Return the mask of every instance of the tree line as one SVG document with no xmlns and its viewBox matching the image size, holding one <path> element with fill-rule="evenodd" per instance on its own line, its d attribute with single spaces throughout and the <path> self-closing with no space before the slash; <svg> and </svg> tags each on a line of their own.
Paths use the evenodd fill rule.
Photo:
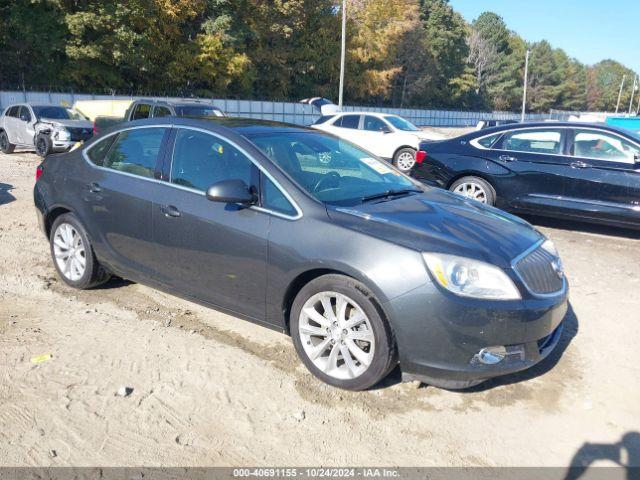
<svg viewBox="0 0 640 480">
<path fill-rule="evenodd" d="M 26 88 L 51 87 L 88 92 L 105 92 L 279 100 L 296 100 L 313 95 L 337 99 L 340 59 L 341 14 L 338 0 L 129 0 L 122 2 L 99 0 L 0 0 L 0 85 Z M 602 111 L 615 110 L 621 79 L 626 74 L 627 82 L 621 100 L 624 110 L 628 109 L 634 72 L 614 60 L 604 60 L 594 65 L 585 65 L 544 41 L 528 43 L 508 27 L 500 16 L 487 11 L 469 24 L 444 0 L 348 0 L 347 49 L 345 103 L 402 107 L 501 110 L 517 111 L 521 106 L 525 52 L 531 50 L 528 111 L 545 112 L 550 109 Z"/>
</svg>

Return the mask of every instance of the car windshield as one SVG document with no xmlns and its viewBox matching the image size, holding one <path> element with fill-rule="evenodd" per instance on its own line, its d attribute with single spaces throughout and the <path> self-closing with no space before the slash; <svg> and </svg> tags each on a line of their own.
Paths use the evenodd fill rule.
<svg viewBox="0 0 640 480">
<path fill-rule="evenodd" d="M 37 118 L 44 118 L 56 120 L 86 120 L 86 117 L 77 111 L 70 108 L 59 106 L 33 106 L 32 108 Z"/>
<path fill-rule="evenodd" d="M 189 105 L 185 106 L 175 106 L 176 116 L 208 117 L 220 117 L 224 116 L 223 112 L 217 108 L 209 106 L 203 105 Z"/>
<path fill-rule="evenodd" d="M 403 131 L 419 131 L 419 128 L 414 125 L 410 122 L 401 117 L 395 116 L 387 116 L 383 117 L 396 128 Z"/>
<path fill-rule="evenodd" d="M 374 158 L 368 153 L 343 140 L 318 132 L 279 132 L 246 135 L 250 140 L 266 155 L 283 169 L 298 185 L 323 203 L 344 206 L 355 205 L 375 199 L 384 200 L 423 191 L 418 185 L 384 161 Z"/>
</svg>

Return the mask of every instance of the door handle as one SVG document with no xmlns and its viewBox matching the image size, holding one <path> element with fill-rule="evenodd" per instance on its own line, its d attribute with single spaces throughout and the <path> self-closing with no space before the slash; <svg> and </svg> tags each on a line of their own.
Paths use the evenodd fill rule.
<svg viewBox="0 0 640 480">
<path fill-rule="evenodd" d="M 174 206 L 172 205 L 167 205 L 169 206 L 164 206 L 160 207 L 161 212 L 167 217 L 180 217 L 181 215 L 180 211 Z"/>
<path fill-rule="evenodd" d="M 577 161 L 570 163 L 570 165 L 573 168 L 586 168 L 590 166 L 586 163 L 581 161 Z"/>
<path fill-rule="evenodd" d="M 518 158 L 508 155 L 500 155 L 499 158 L 499 160 L 503 161 L 508 162 L 516 161 L 517 159 Z"/>
<path fill-rule="evenodd" d="M 93 193 L 98 193 L 102 192 L 102 189 L 98 183 L 94 182 L 93 182 L 88 185 L 88 187 L 90 192 Z"/>
</svg>

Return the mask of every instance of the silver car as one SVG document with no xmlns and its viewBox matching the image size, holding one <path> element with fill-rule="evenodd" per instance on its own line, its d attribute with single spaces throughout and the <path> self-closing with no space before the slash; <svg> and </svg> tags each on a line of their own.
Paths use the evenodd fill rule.
<svg viewBox="0 0 640 480">
<path fill-rule="evenodd" d="M 79 112 L 67 107 L 55 105 L 31 104 L 26 103 L 12 105 L 5 109 L 0 119 L 0 150 L 4 153 L 12 153 L 15 147 L 34 148 L 39 156 L 43 157 L 50 153 L 68 151 L 76 142 L 85 141 L 93 136 L 93 127 L 91 122 Z"/>
</svg>

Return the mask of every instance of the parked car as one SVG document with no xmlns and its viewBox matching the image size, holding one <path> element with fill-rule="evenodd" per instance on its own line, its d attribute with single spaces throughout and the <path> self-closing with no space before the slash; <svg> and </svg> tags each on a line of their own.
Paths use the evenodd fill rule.
<svg viewBox="0 0 640 480">
<path fill-rule="evenodd" d="M 344 112 L 331 115 L 324 115 L 311 127 L 331 133 L 347 140 L 390 162 L 404 173 L 409 172 L 415 163 L 415 158 L 419 143 L 425 140 L 442 140 L 444 136 L 434 133 L 423 131 L 405 119 L 396 115 L 367 112 Z"/>
<path fill-rule="evenodd" d="M 206 117 L 210 116 L 219 117 L 227 116 L 222 110 L 208 102 L 199 100 L 177 101 L 163 101 L 147 99 L 145 100 L 137 100 L 131 103 L 123 117 L 111 116 L 97 116 L 94 121 L 94 132 L 96 133 L 120 123 L 148 118 L 156 118 L 170 116 L 179 116 Z"/>
<path fill-rule="evenodd" d="M 627 131 L 602 124 L 559 123 L 532 123 L 502 126 L 476 132 L 446 141 L 421 145 L 423 161 L 414 168 L 413 175 L 425 183 L 447 189 L 473 199 L 508 211 L 574 219 L 589 222 L 608 224 L 624 227 L 640 228 L 640 136 Z"/>
<path fill-rule="evenodd" d="M 84 147 L 60 156 L 49 156 L 38 168 L 34 196 L 41 227 L 49 239 L 53 264 L 63 281 L 75 288 L 89 288 L 104 282 L 113 274 L 163 289 L 291 335 L 298 355 L 313 374 L 331 385 L 352 390 L 365 389 L 379 382 L 399 362 L 405 379 L 417 379 L 448 388 L 465 388 L 492 377 L 528 368 L 545 358 L 558 342 L 567 305 L 567 284 L 555 246 L 526 222 L 498 210 L 438 189 L 425 187 L 351 143 L 314 129 L 247 119 L 215 119 L 165 118 L 131 122 L 87 143 Z"/>
<path fill-rule="evenodd" d="M 69 150 L 75 143 L 88 140 L 93 134 L 91 122 L 79 112 L 65 106 L 23 103 L 12 105 L 6 108 L 0 118 L 0 150 L 4 153 L 12 153 L 16 147 L 29 148 L 35 148 L 37 154 L 42 157 L 53 152 L 61 152 Z"/>
<path fill-rule="evenodd" d="M 512 120 L 480 120 L 476 126 L 476 130 L 481 130 L 497 126 L 516 124 L 519 122 Z"/>
</svg>

